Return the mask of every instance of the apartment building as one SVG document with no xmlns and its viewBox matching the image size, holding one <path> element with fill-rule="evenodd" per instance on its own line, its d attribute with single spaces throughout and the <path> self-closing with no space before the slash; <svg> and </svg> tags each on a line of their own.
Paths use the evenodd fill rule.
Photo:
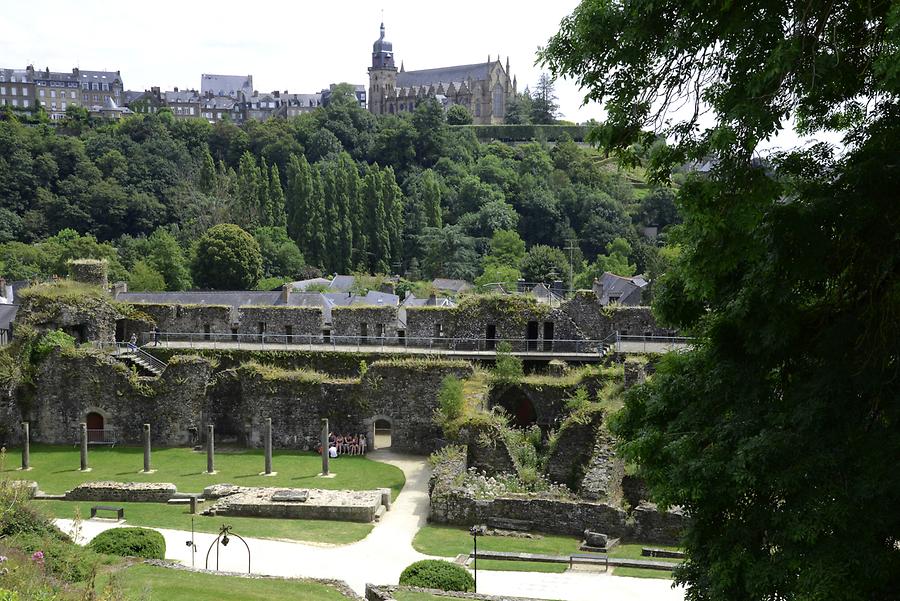
<svg viewBox="0 0 900 601">
<path fill-rule="evenodd" d="M 0 106 L 9 106 L 15 109 L 20 109 L 31 110 L 34 108 L 35 88 L 34 81 L 30 74 L 25 70 L 7 69 L 0 69 Z"/>
</svg>

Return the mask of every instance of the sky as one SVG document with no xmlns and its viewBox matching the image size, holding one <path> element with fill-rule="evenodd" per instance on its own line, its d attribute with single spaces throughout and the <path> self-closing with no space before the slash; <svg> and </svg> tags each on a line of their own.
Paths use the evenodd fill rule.
<svg viewBox="0 0 900 601">
<path fill-rule="evenodd" d="M 387 39 L 393 43 L 396 62 L 411 70 L 475 63 L 499 56 L 505 65 L 508 57 L 520 91 L 536 83 L 542 71 L 535 63 L 537 50 L 557 31 L 560 21 L 578 5 L 578 0 L 525 0 L 436 2 L 425 0 L 337 0 L 300 3 L 272 0 L 259 4 L 227 0 L 211 3 L 163 0 L 128 2 L 105 0 L 42 0 L 38 13 L 29 2 L 5 0 L 0 16 L 0 68 L 23 68 L 27 65 L 65 72 L 78 65 L 83 69 L 120 71 L 127 90 L 143 90 L 159 85 L 163 90 L 200 88 L 201 74 L 253 75 L 255 88 L 261 92 L 283 91 L 311 93 L 342 81 L 368 85 L 367 67 L 371 64 L 371 52 L 383 18 Z M 555 84 L 562 118 L 577 122 L 605 117 L 599 103 L 582 104 L 583 94 L 572 81 L 560 80 Z M 792 146 L 802 141 L 788 128 L 776 138 L 760 146 L 767 148 Z"/>
</svg>

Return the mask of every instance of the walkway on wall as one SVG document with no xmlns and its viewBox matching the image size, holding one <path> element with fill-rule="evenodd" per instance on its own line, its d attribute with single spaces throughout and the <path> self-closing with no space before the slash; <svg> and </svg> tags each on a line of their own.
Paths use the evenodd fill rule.
<svg viewBox="0 0 900 601">
<path fill-rule="evenodd" d="M 412 543 L 415 533 L 426 524 L 429 506 L 428 485 L 430 471 L 425 457 L 403 455 L 387 451 L 374 451 L 368 457 L 399 467 L 406 475 L 406 484 L 391 509 L 364 540 L 349 545 L 329 546 L 247 538 L 252 554 L 253 573 L 280 576 L 326 578 L 344 580 L 359 594 L 364 594 L 365 583 L 382 584 L 397 583 L 401 572 L 409 563 L 430 557 L 413 550 Z M 572 601 L 593 601 L 600 599 L 611 601 L 683 601 L 683 589 L 672 589 L 668 580 L 615 577 L 608 574 L 577 572 L 558 574 L 482 571 L 478 575 L 479 593 Z M 167 557 L 191 565 L 191 552 L 184 542 L 190 538 L 190 531 L 158 529 L 166 539 Z M 220 564 L 223 571 L 246 572 L 246 554 L 230 548 L 221 555 Z M 104 530 L 123 525 L 119 523 L 85 520 L 82 524 L 82 539 L 78 542 L 85 543 Z M 205 551 L 216 538 L 213 534 L 199 533 L 194 535 L 197 548 Z M 67 533 L 72 527 L 72 520 L 57 520 L 58 525 Z M 203 566 L 202 554 L 198 554 L 198 566 Z"/>
<path fill-rule="evenodd" d="M 259 340 L 259 336 L 239 338 L 234 340 L 207 334 L 171 334 L 161 333 L 159 342 L 143 345 L 148 351 L 155 348 L 190 349 L 225 349 L 229 350 L 322 352 L 436 356 L 472 360 L 491 360 L 496 357 L 495 342 L 482 339 L 462 340 L 445 339 L 434 341 L 430 340 L 420 345 L 389 340 L 380 341 L 374 340 L 364 341 L 356 337 L 347 337 L 353 340 L 340 340 L 333 339 L 329 342 L 290 342 L 280 341 L 286 336 L 274 337 L 273 341 Z M 583 340 L 526 341 L 522 340 L 513 341 L 513 354 L 525 360 L 536 361 L 559 360 L 584 363 L 601 361 L 609 352 L 646 354 L 651 353 L 662 353 L 688 348 L 691 342 L 686 338 L 643 336 L 615 336 L 605 341 Z"/>
</svg>

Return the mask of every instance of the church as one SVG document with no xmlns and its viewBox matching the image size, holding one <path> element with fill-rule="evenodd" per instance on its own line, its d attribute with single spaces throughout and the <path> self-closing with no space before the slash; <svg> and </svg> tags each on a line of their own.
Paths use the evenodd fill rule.
<svg viewBox="0 0 900 601">
<path fill-rule="evenodd" d="M 504 124 L 507 106 L 516 92 L 516 79 L 511 77 L 508 58 L 504 69 L 499 59 L 473 64 L 412 71 L 405 71 L 402 61 L 399 72 L 395 65 L 392 43 L 385 39 L 385 28 L 382 22 L 380 29 L 380 38 L 373 44 L 372 64 L 369 70 L 369 111 L 377 115 L 402 113 L 413 111 L 418 104 L 427 98 L 436 98 L 446 107 L 456 104 L 466 107 L 472 115 L 474 124 Z"/>
</svg>

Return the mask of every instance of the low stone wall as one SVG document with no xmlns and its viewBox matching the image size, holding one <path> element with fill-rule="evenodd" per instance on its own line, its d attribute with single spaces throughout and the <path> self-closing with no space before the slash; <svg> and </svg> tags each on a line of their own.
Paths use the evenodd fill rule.
<svg viewBox="0 0 900 601">
<path fill-rule="evenodd" d="M 618 506 L 622 504 L 623 496 L 624 462 L 615 454 L 615 438 L 601 426 L 598 431 L 591 455 L 579 487 L 577 488 L 579 495 L 585 499 L 609 503 Z"/>
<path fill-rule="evenodd" d="M 603 503 L 581 499 L 572 500 L 542 497 L 538 494 L 524 495 L 510 495 L 488 499 L 475 499 L 473 492 L 460 485 L 466 471 L 465 451 L 452 455 L 434 467 L 429 485 L 431 503 L 429 517 L 430 522 L 470 527 L 476 524 L 488 524 L 501 520 L 516 520 L 529 524 L 534 531 L 579 536 L 588 529 L 628 540 L 673 545 L 679 543 L 679 533 L 684 526 L 685 518 L 680 509 L 661 513 L 652 504 L 642 504 L 630 514 L 622 509 Z"/>
<path fill-rule="evenodd" d="M 377 585 L 367 584 L 365 594 L 366 601 L 394 601 L 396 592 L 402 592 L 419 593 L 436 597 L 445 597 L 450 600 L 455 599 L 463 599 L 479 601 L 540 601 L 538 599 L 518 597 L 485 595 L 473 593 L 467 593 L 451 591 L 444 591 L 437 589 L 429 589 L 417 587 L 394 585 Z"/>
<path fill-rule="evenodd" d="M 575 418 L 570 417 L 565 420 L 556 435 L 553 447 L 547 462 L 546 472 L 551 481 L 565 485 L 572 490 L 578 490 L 591 457 L 596 439 L 603 420 L 603 412 L 597 411 L 591 414 L 580 419 L 587 420 L 585 424 Z"/>
<path fill-rule="evenodd" d="M 66 500 L 71 501 L 127 502 L 165 502 L 175 496 L 177 492 L 176 485 L 169 483 L 150 483 L 128 482 L 99 481 L 83 483 L 65 493 Z"/>
<path fill-rule="evenodd" d="M 232 323 L 236 320 L 231 307 L 226 305 L 203 305 L 152 303 L 131 303 L 134 308 L 152 317 L 160 331 L 171 333 L 194 333 L 200 336 L 207 331 L 217 334 L 230 334 L 232 330 Z"/>
<path fill-rule="evenodd" d="M 204 510 L 203 515 L 217 515 L 287 519 L 310 519 L 348 521 L 366 523 L 374 521 L 378 509 L 382 504 L 382 490 L 355 491 L 345 490 L 299 489 L 242 487 L 235 486 L 223 491 L 223 484 L 212 495 L 218 495 L 218 501 Z M 278 495 L 304 495 L 306 500 L 279 500 Z"/>
</svg>

